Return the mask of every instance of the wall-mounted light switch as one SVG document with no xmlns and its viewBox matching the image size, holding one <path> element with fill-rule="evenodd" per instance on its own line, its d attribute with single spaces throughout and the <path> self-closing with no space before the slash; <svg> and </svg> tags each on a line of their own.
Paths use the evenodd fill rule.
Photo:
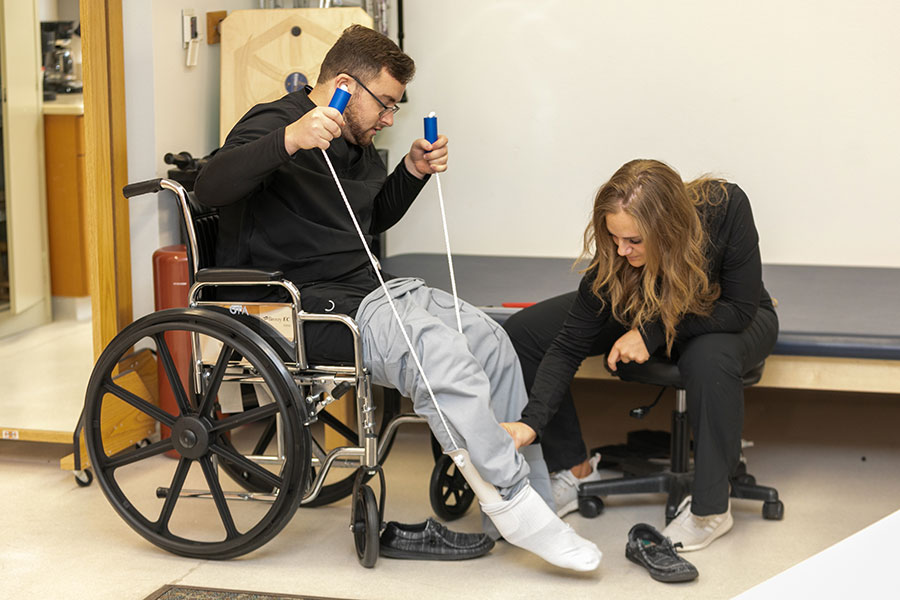
<svg viewBox="0 0 900 600">
<path fill-rule="evenodd" d="M 190 67 L 196 66 L 199 47 L 199 41 L 202 39 L 198 24 L 199 22 L 194 9 L 184 9 L 182 12 L 182 25 L 183 47 L 187 49 L 186 65 Z"/>
</svg>

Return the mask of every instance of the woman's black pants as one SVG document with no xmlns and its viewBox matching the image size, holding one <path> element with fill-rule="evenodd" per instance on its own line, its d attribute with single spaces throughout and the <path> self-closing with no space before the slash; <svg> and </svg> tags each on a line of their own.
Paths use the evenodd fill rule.
<svg viewBox="0 0 900 600">
<path fill-rule="evenodd" d="M 694 474 L 692 512 L 698 516 L 723 513 L 728 509 L 729 479 L 740 459 L 744 408 L 742 375 L 771 353 L 777 337 L 778 321 L 773 309 L 761 307 L 748 327 L 740 333 L 709 333 L 685 340 L 675 339 L 671 358 L 677 361 L 687 395 L 688 415 L 694 442 Z M 576 291 L 535 304 L 513 315 L 504 324 L 517 352 L 522 366 L 526 387 L 530 389 L 543 356 L 560 330 L 575 297 Z M 571 392 L 567 391 L 558 411 L 545 428 L 541 440 L 545 458 L 550 472 L 571 468 L 588 458 Z M 591 356 L 606 354 L 617 339 L 627 331 L 622 325 L 611 321 L 611 325 L 599 335 L 591 350 Z"/>
</svg>

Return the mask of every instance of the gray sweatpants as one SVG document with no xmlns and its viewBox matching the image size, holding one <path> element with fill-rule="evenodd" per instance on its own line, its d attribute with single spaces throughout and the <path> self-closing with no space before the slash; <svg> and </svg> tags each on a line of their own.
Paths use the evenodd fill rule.
<svg viewBox="0 0 900 600">
<path fill-rule="evenodd" d="M 498 423 L 518 420 L 527 401 L 527 393 L 516 353 L 503 328 L 474 306 L 460 300 L 463 335 L 458 332 L 452 294 L 426 286 L 421 279 L 402 278 L 388 281 L 387 285 L 407 333 L 420 359 L 423 369 L 457 446 L 468 450 L 473 464 L 485 480 L 497 487 L 504 498 L 510 498 L 528 482 L 554 508 L 548 473 L 539 444 L 528 446 L 516 452 L 512 439 Z M 426 418 L 433 433 L 445 451 L 453 450 L 453 446 L 405 342 L 384 292 L 380 287 L 363 299 L 357 314 L 362 336 L 364 362 L 369 369 L 373 383 L 394 388 L 413 400 L 414 412 Z"/>
</svg>

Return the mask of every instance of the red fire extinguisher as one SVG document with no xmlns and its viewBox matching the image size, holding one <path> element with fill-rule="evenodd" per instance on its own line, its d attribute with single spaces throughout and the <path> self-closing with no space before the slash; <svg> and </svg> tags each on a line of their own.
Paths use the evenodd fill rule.
<svg viewBox="0 0 900 600">
<path fill-rule="evenodd" d="M 157 311 L 170 308 L 187 307 L 189 286 L 188 263 L 185 244 L 161 247 L 152 255 L 153 267 L 155 308 Z M 165 340 L 185 392 L 189 394 L 191 387 L 190 377 L 191 349 L 190 333 L 185 331 L 169 331 L 164 334 Z M 162 360 L 157 355 L 160 408 L 174 416 L 179 414 L 177 404 L 166 374 Z M 162 439 L 169 438 L 171 433 L 168 427 L 160 425 Z M 173 449 L 165 454 L 173 458 L 178 458 L 179 454 Z"/>
</svg>

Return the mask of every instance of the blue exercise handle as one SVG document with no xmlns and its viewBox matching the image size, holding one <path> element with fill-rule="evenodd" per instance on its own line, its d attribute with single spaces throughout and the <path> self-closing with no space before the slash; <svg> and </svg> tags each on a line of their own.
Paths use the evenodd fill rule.
<svg viewBox="0 0 900 600">
<path fill-rule="evenodd" d="M 345 108 L 349 100 L 351 95 L 348 90 L 346 85 L 342 85 L 338 88 L 337 88 L 328 106 L 335 108 L 343 114 Z"/>
<path fill-rule="evenodd" d="M 435 113 L 432 112 L 424 118 L 424 138 L 430 143 L 435 143 L 438 139 L 437 119 Z"/>
</svg>

